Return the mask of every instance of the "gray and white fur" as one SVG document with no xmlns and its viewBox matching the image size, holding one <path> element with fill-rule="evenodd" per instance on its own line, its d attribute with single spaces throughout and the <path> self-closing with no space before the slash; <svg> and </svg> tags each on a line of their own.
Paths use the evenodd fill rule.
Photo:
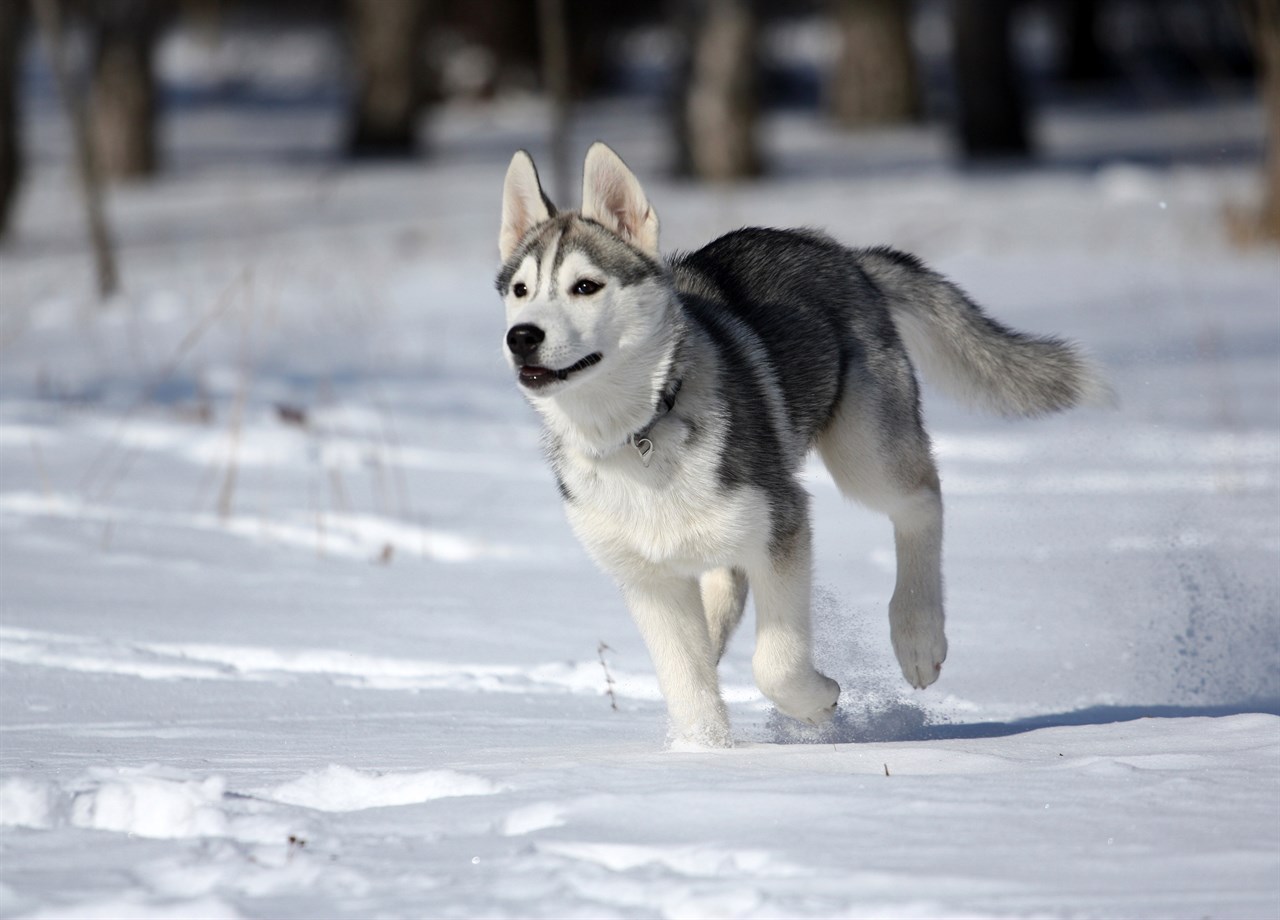
<svg viewBox="0 0 1280 920">
<path fill-rule="evenodd" d="M 898 575 L 889 607 L 892 643 L 906 680 L 919 689 L 934 683 L 946 658 L 941 567 L 943 518 L 938 475 L 921 418 L 914 366 L 969 403 L 1010 415 L 1033 416 L 1107 399 L 1110 392 L 1078 350 L 1068 342 L 1016 333 L 986 316 L 962 291 L 908 255 L 886 248 L 852 250 L 814 231 L 749 228 L 726 234 L 698 251 L 659 258 L 657 218 L 636 178 L 612 150 L 597 142 L 586 155 L 582 211 L 559 213 L 545 196 L 528 153 L 515 154 L 505 180 L 497 285 L 507 309 L 506 356 L 545 427 L 545 448 L 573 529 L 593 559 L 615 577 L 648 646 L 677 739 L 716 747 L 732 743 L 727 713 L 719 690 L 716 666 L 741 616 L 750 586 L 758 612 L 753 670 L 759 689 L 785 714 L 814 724 L 832 716 L 840 686 L 813 668 L 810 632 L 811 533 L 807 495 L 796 478 L 807 453 L 815 447 L 843 493 L 892 519 Z"/>
</svg>

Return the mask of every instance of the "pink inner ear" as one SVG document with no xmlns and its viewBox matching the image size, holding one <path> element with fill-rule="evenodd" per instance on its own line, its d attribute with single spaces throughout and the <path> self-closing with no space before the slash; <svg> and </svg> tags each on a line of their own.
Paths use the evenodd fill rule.
<svg viewBox="0 0 1280 920">
<path fill-rule="evenodd" d="M 593 149 L 589 152 L 587 163 L 588 175 L 584 190 L 583 214 L 598 221 L 638 248 L 656 251 L 656 218 L 638 182 L 617 156 L 607 149 L 601 151 Z M 653 233 L 648 229 L 651 220 L 654 224 Z"/>
<path fill-rule="evenodd" d="M 625 182 L 618 177 L 610 177 L 606 185 L 599 190 L 598 208 L 610 217 L 616 231 L 630 238 L 634 238 L 636 229 L 638 225 L 636 204 Z"/>
<path fill-rule="evenodd" d="M 513 163 L 504 186 L 503 223 L 499 238 L 500 253 L 504 258 L 508 257 L 531 227 L 550 217 L 534 170 L 531 163 L 525 162 L 518 167 Z"/>
</svg>

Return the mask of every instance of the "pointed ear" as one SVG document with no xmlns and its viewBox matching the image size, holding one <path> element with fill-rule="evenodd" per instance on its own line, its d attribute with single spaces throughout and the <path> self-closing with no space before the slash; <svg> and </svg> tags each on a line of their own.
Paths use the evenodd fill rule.
<svg viewBox="0 0 1280 920">
<path fill-rule="evenodd" d="M 529 229 L 537 224 L 549 219 L 555 214 L 555 209 L 542 190 L 533 160 L 526 151 L 520 150 L 513 157 L 505 177 L 503 195 L 502 222 L 499 239 L 500 256 L 504 262 L 514 253 L 521 240 Z"/>
<path fill-rule="evenodd" d="M 596 142 L 589 149 L 585 158 L 582 215 L 602 224 L 647 254 L 656 258 L 658 254 L 658 219 L 636 178 L 614 151 L 601 142 Z"/>
</svg>

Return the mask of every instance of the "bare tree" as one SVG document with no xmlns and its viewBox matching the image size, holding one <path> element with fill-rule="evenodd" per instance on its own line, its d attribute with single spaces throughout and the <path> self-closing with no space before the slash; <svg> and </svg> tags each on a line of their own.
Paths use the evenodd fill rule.
<svg viewBox="0 0 1280 920">
<path fill-rule="evenodd" d="M 352 50 L 356 84 L 355 100 L 348 140 L 348 152 L 354 156 L 411 156 L 417 148 L 416 127 L 425 97 L 423 71 L 419 61 L 427 22 L 427 0 L 348 0 L 347 6 L 352 29 Z"/>
<path fill-rule="evenodd" d="M 114 249 L 102 205 L 102 181 L 87 126 L 87 119 L 81 97 L 74 84 L 65 58 L 63 36 L 63 22 L 64 6 L 62 0 L 34 0 L 34 6 L 59 94 L 70 125 L 91 245 L 95 260 L 99 297 L 105 300 L 117 291 L 119 282 Z"/>
<path fill-rule="evenodd" d="M 1064 0 L 1059 10 L 1060 19 L 1059 28 L 1063 59 L 1063 76 L 1069 82 L 1079 84 L 1096 83 L 1110 75 L 1111 68 L 1099 38 L 1101 3 L 1097 0 Z"/>
<path fill-rule="evenodd" d="M 962 153 L 971 159 L 1030 155 L 1031 143 L 1027 123 L 1027 104 L 1014 57 L 1011 18 L 1015 0 L 952 0 L 954 60 L 958 107 L 958 132 Z"/>
<path fill-rule="evenodd" d="M 9 223 L 9 218 L 21 178 L 21 148 L 19 134 L 18 98 L 19 62 L 21 48 L 22 18 L 22 5 L 16 2 L 0 2 L 0 240 L 5 236 Z"/>
<path fill-rule="evenodd" d="M 1280 0 L 1244 0 L 1236 7 L 1257 59 L 1260 95 L 1265 119 L 1265 141 L 1261 201 L 1257 203 L 1229 204 L 1224 213 L 1227 229 L 1233 240 L 1240 245 L 1251 246 L 1267 240 L 1280 241 Z"/>
<path fill-rule="evenodd" d="M 564 0 L 538 0 L 538 6 L 542 79 L 544 91 L 550 100 L 551 116 L 549 128 L 551 159 L 551 186 L 555 200 L 563 202 L 569 200 L 570 166 L 571 69 L 569 51 L 569 24 Z"/>
<path fill-rule="evenodd" d="M 1260 222 L 1260 232 L 1267 238 L 1280 240 L 1280 0 L 1259 0 L 1255 17 L 1258 49 L 1262 67 L 1262 94 L 1267 120 L 1267 149 L 1265 171 L 1265 187 Z"/>
<path fill-rule="evenodd" d="M 693 0 L 679 6 L 681 18 L 679 31 L 686 42 L 687 58 L 682 68 L 675 102 L 677 173 L 711 180 L 729 180 L 757 175 L 762 167 L 756 139 L 757 95 L 756 63 L 757 57 L 758 21 L 750 0 Z"/>
<path fill-rule="evenodd" d="M 146 177 L 155 174 L 158 164 L 156 135 L 157 107 L 153 60 L 155 47 L 164 10 L 157 0 L 95 0 L 87 6 L 93 37 L 90 92 L 90 130 L 98 164 L 104 176 L 119 179 Z"/>
<path fill-rule="evenodd" d="M 840 49 L 828 85 L 828 109 L 838 124 L 847 127 L 912 120 L 920 114 L 920 96 L 910 32 L 911 4 L 900 0 L 831 0 L 835 25 L 840 37 Z"/>
</svg>

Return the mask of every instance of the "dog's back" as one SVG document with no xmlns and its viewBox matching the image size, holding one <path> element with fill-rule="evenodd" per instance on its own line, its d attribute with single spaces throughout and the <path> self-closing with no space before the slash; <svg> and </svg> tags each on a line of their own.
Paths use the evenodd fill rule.
<svg viewBox="0 0 1280 920">
<path fill-rule="evenodd" d="M 915 257 L 886 247 L 852 250 L 816 231 L 749 228 L 726 234 L 696 252 L 674 256 L 670 266 L 687 309 L 698 322 L 709 327 L 749 330 L 764 348 L 785 395 L 796 430 L 810 440 L 826 425 L 852 375 L 870 385 L 887 372 L 897 387 L 902 385 L 900 362 L 905 350 L 916 367 L 962 401 L 1006 415 L 1035 416 L 1083 404 L 1107 404 L 1114 396 L 1086 358 L 1072 344 L 1056 338 L 1031 336 L 1009 329 L 988 316 L 956 286 L 927 268 Z"/>
<path fill-rule="evenodd" d="M 670 263 L 678 292 L 689 316 L 713 337 L 721 349 L 743 356 L 742 367 L 750 377 L 771 377 L 784 395 L 791 427 L 806 448 L 829 421 L 851 371 L 884 354 L 903 351 L 880 291 L 859 268 L 854 253 L 827 237 L 812 231 L 748 228 L 729 233 L 695 252 L 674 256 Z M 766 360 L 762 363 L 752 349 L 762 349 Z"/>
</svg>

